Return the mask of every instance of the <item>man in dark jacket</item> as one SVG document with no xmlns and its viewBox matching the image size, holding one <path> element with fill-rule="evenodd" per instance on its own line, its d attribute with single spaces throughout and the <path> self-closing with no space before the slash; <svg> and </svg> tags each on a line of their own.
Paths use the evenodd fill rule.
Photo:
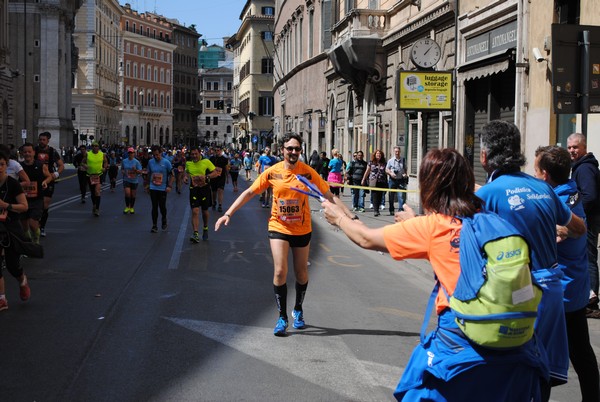
<svg viewBox="0 0 600 402">
<path fill-rule="evenodd" d="M 327 153 L 325 152 L 321 152 L 320 155 L 319 165 L 319 169 L 317 171 L 326 182 L 328 177 L 329 171 L 329 163 L 330 159 L 327 157 Z"/>
<path fill-rule="evenodd" d="M 367 167 L 367 162 L 363 160 L 364 155 L 362 151 L 357 151 L 355 157 L 355 158 L 348 166 L 346 173 L 348 184 L 360 186 Z M 365 212 L 364 203 L 365 194 L 363 189 L 352 189 L 353 201 L 353 211 Z"/>
<path fill-rule="evenodd" d="M 600 174 L 598 161 L 592 153 L 587 151 L 586 137 L 580 133 L 574 133 L 569 136 L 567 140 L 567 149 L 571 157 L 572 165 L 572 178 L 577 184 L 578 190 L 582 198 L 583 207 L 586 215 L 587 223 L 587 238 L 588 266 L 591 288 L 588 309 L 588 317 L 600 318 L 600 311 L 598 311 L 599 271 L 598 273 L 598 235 L 600 227 L 600 200 L 598 196 L 599 192 Z"/>
</svg>

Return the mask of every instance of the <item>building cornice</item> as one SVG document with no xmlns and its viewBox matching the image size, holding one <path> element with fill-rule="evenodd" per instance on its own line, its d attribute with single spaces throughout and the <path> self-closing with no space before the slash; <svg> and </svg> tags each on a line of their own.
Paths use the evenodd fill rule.
<svg viewBox="0 0 600 402">
<path fill-rule="evenodd" d="M 133 33 L 129 31 L 124 31 L 123 36 L 124 40 L 129 40 L 129 41 L 163 50 L 170 51 L 174 51 L 177 47 L 177 45 L 154 39 L 146 36 Z"/>
<path fill-rule="evenodd" d="M 446 2 L 433 10 L 423 15 L 419 18 L 388 35 L 383 37 L 383 47 L 385 48 L 392 45 L 396 42 L 400 41 L 408 37 L 415 35 L 431 25 L 439 23 L 440 20 L 453 19 L 455 10 L 453 6 L 450 2 Z"/>
<path fill-rule="evenodd" d="M 273 89 L 273 93 L 282 85 L 283 85 L 299 72 L 309 67 L 327 59 L 328 58 L 327 53 L 320 53 L 314 57 L 301 63 L 297 65 L 280 79 L 274 83 Z"/>
</svg>

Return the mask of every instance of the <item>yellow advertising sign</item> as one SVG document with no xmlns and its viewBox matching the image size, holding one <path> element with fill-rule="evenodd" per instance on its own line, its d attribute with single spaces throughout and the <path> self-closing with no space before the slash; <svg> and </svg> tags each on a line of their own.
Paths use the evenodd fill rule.
<svg viewBox="0 0 600 402">
<path fill-rule="evenodd" d="M 399 109 L 418 110 L 451 110 L 452 104 L 452 72 L 435 72 L 401 71 L 399 77 Z"/>
</svg>

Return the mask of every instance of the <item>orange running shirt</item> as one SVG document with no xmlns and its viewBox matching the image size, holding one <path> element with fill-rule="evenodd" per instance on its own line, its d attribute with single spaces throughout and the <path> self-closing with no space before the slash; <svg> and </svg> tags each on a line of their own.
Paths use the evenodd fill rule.
<svg viewBox="0 0 600 402">
<path fill-rule="evenodd" d="M 451 295 L 454 291 L 460 273 L 459 256 L 459 247 L 460 231 L 462 227 L 462 222 L 455 218 L 439 214 L 422 215 L 409 220 L 384 227 L 384 240 L 387 248 L 393 258 L 397 260 L 412 259 L 425 259 L 430 261 L 435 274 L 443 286 Z M 438 314 L 449 305 L 441 287 L 436 299 L 436 310 Z"/>
<path fill-rule="evenodd" d="M 303 175 L 314 184 L 324 194 L 329 190 L 329 186 L 313 168 L 301 162 L 297 162 L 294 169 L 289 170 L 284 167 L 284 162 L 279 162 L 263 172 L 252 184 L 250 188 L 254 194 L 259 194 L 265 191 L 271 185 L 273 189 L 273 198 L 270 218 L 268 225 L 268 230 L 290 235 L 304 235 L 310 233 L 312 229 L 310 208 L 308 196 L 290 189 L 294 187 L 307 190 L 295 177 L 295 175 Z"/>
</svg>

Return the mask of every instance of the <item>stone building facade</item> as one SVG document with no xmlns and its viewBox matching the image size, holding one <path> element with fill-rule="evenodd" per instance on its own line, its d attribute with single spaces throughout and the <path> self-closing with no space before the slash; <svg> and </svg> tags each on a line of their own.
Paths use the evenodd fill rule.
<svg viewBox="0 0 600 402">
<path fill-rule="evenodd" d="M 581 24 L 599 26 L 600 20 L 591 0 L 547 0 L 539 2 L 468 0 L 458 2 L 446 0 L 395 1 L 389 0 L 283 0 L 277 2 L 275 68 L 275 132 L 279 135 L 287 131 L 302 132 L 308 145 L 307 151 L 339 148 L 346 159 L 356 150 L 363 150 L 367 156 L 379 148 L 389 157 L 395 146 L 400 146 L 406 158 L 410 176 L 416 179 L 422 157 L 432 148 L 456 147 L 472 162 L 478 184 L 485 183 L 486 176 L 479 162 L 478 130 L 491 119 L 504 119 L 515 123 L 523 132 L 523 147 L 530 162 L 538 145 L 564 144 L 569 133 L 582 130 L 582 114 L 557 114 L 553 102 L 558 89 L 552 87 L 552 24 Z M 447 79 L 451 89 L 439 99 L 451 99 L 442 106 L 430 105 L 431 97 L 424 92 L 421 102 L 408 107 L 402 102 L 407 92 L 407 78 L 418 79 L 418 74 Z M 413 56 L 419 44 L 430 43 L 437 56 L 429 66 Z M 587 120 L 589 134 L 598 131 L 600 114 L 590 112 Z M 597 153 L 600 141 L 597 136 L 588 135 L 589 148 Z M 595 85 L 600 97 L 600 78 L 594 77 L 592 67 L 591 94 Z M 545 57 L 536 60 L 532 52 L 537 46 Z M 600 104 L 592 107 L 600 112 Z M 525 171 L 532 172 L 530 163 Z"/>
<path fill-rule="evenodd" d="M 8 0 L 0 0 L 0 26 L 2 30 L 0 33 L 0 143 L 5 144 L 17 144 L 21 142 L 20 131 L 15 130 L 13 113 L 15 100 L 14 91 L 14 81 L 20 73 L 11 69 L 10 60 L 9 33 L 9 25 Z"/>
<path fill-rule="evenodd" d="M 248 0 L 243 9 L 240 16 L 241 24 L 235 35 L 228 39 L 227 46 L 234 52 L 234 80 L 232 113 L 234 120 L 235 133 L 239 146 L 243 148 L 261 149 L 273 143 L 273 119 L 274 113 L 273 92 L 273 83 L 274 57 L 273 53 L 275 0 Z"/>
<path fill-rule="evenodd" d="M 205 145 L 235 146 L 235 138 L 233 134 L 233 119 L 232 115 L 233 95 L 233 73 L 232 69 L 225 67 L 220 67 L 211 69 L 199 69 L 200 93 L 200 99 L 202 106 L 202 111 L 198 117 L 198 127 L 199 143 Z"/>
<path fill-rule="evenodd" d="M 171 144 L 173 131 L 173 87 L 172 83 L 173 65 L 173 53 L 176 47 L 172 42 L 173 25 L 164 17 L 151 13 L 139 13 L 126 4 L 124 8 L 124 13 L 121 19 L 121 29 L 123 33 L 123 51 L 122 55 L 123 77 L 121 82 L 122 110 L 122 131 L 129 144 L 146 146 Z"/>
<path fill-rule="evenodd" d="M 72 122 L 71 93 L 73 74 L 77 67 L 77 52 L 72 40 L 75 15 L 83 0 L 26 0 L 24 1 L 9 1 L 8 6 L 9 18 L 8 31 L 10 54 L 10 68 L 13 72 L 12 82 L 15 93 L 12 113 L 14 130 L 18 132 L 26 131 L 25 140 L 35 141 L 39 132 L 47 131 L 53 134 L 50 143 L 53 147 L 72 145 L 78 143 Z"/>
<path fill-rule="evenodd" d="M 274 100 L 274 132 L 277 139 L 289 131 L 301 134 L 304 140 L 305 154 L 314 150 L 323 151 L 328 149 L 331 143 L 327 143 L 325 135 L 327 124 L 327 81 L 325 73 L 328 68 L 327 52 L 330 46 L 330 34 L 324 23 L 326 16 L 330 15 L 330 1 L 277 1 L 277 12 L 275 23 Z"/>
<path fill-rule="evenodd" d="M 118 107 L 120 103 L 119 94 L 119 61 L 121 41 L 120 22 L 122 10 L 117 0 L 85 0 L 76 15 L 73 39 L 79 55 L 77 68 L 74 79 L 74 86 L 72 90 L 72 110 L 74 130 L 79 142 L 83 144 L 89 144 L 93 140 L 97 140 L 103 143 L 112 144 L 121 143 L 122 139 L 120 123 L 121 117 Z"/>
<path fill-rule="evenodd" d="M 173 28 L 173 44 L 177 46 L 174 51 L 173 62 L 173 144 L 178 145 L 198 145 L 197 119 L 200 111 L 198 100 L 198 40 L 200 36 L 194 28 L 182 26 L 175 22 Z"/>
</svg>

